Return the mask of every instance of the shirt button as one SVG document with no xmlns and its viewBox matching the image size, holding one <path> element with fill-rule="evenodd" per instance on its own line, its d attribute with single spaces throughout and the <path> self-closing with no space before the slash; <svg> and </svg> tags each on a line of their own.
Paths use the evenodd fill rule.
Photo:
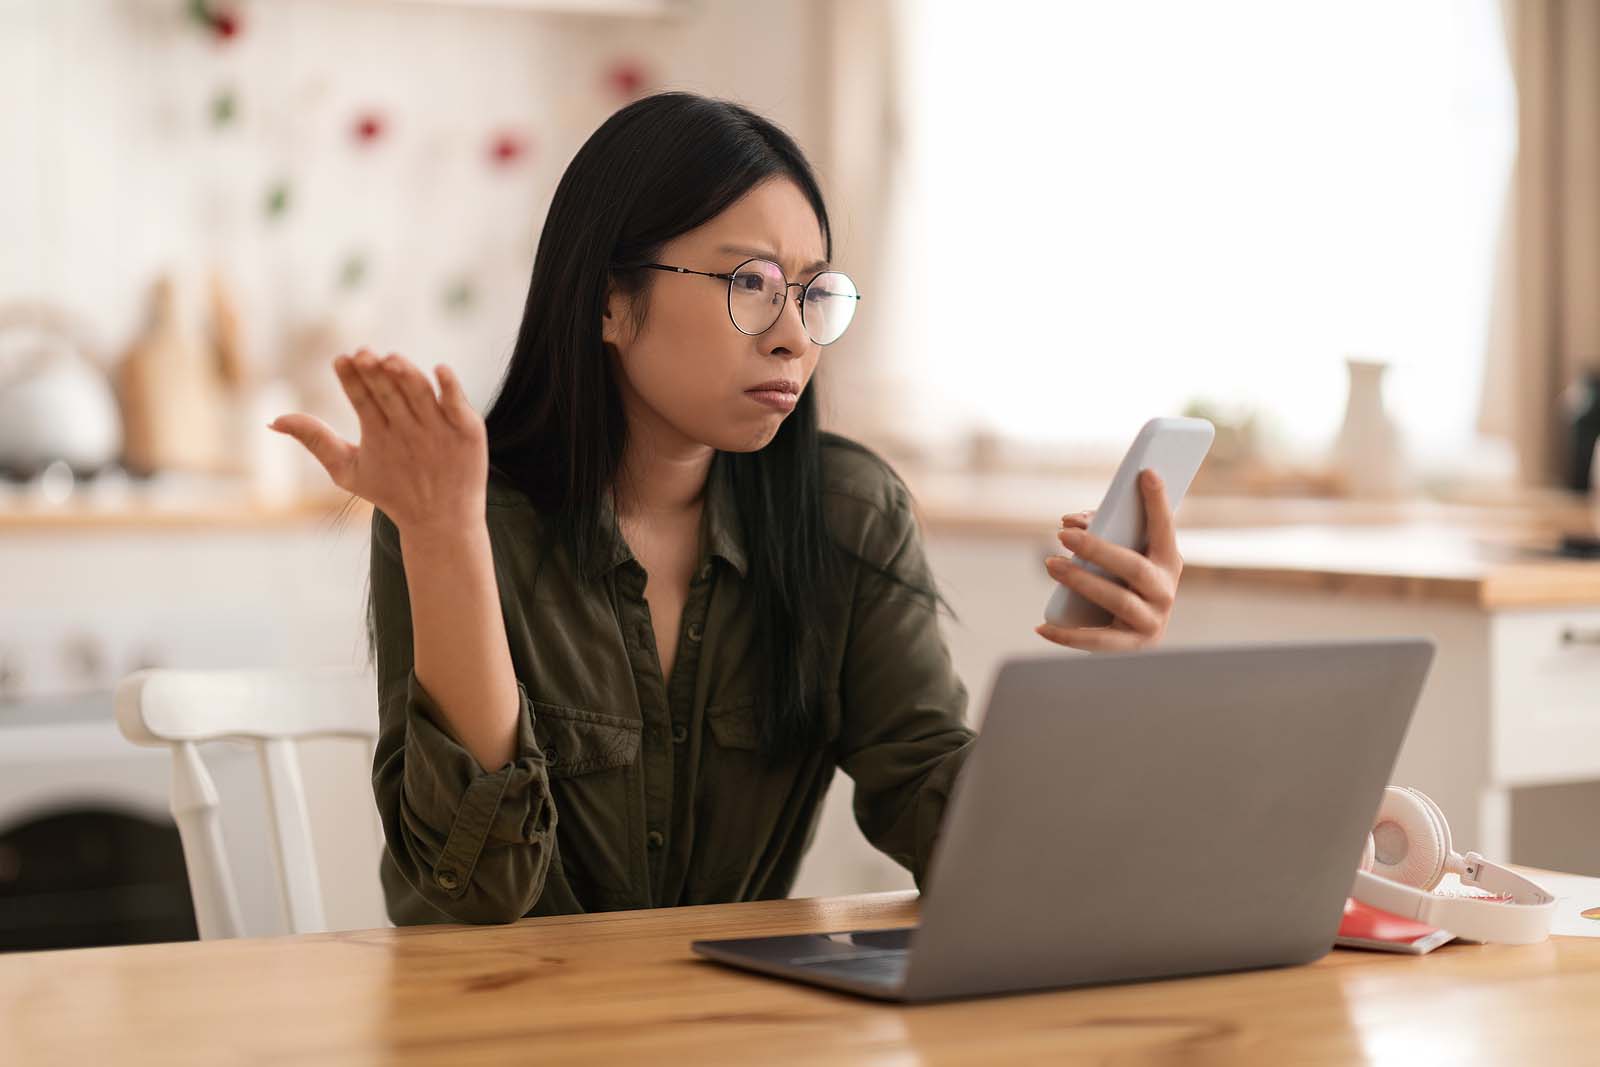
<svg viewBox="0 0 1600 1067">
<path fill-rule="evenodd" d="M 703 564 L 699 572 L 699 578 L 703 581 L 710 577 L 712 569 L 712 564 L 709 562 Z"/>
<path fill-rule="evenodd" d="M 436 873 L 436 882 L 442 888 L 448 891 L 452 891 L 457 888 L 459 883 L 457 875 L 453 870 L 447 869 L 443 869 Z"/>
<path fill-rule="evenodd" d="M 672 740 L 676 743 L 681 743 L 686 740 L 688 733 L 686 727 L 682 724 L 674 724 L 671 732 Z"/>
<path fill-rule="evenodd" d="M 687 635 L 692 642 L 700 642 L 703 633 L 701 625 L 697 622 L 691 622 L 687 629 Z"/>
<path fill-rule="evenodd" d="M 660 849 L 664 843 L 664 836 L 660 831 L 652 830 L 647 835 L 647 844 L 652 849 Z"/>
</svg>

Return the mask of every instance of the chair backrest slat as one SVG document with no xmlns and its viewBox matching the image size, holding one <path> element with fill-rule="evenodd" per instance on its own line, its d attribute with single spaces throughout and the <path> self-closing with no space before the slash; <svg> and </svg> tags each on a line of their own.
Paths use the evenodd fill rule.
<svg viewBox="0 0 1600 1067">
<path fill-rule="evenodd" d="M 179 829 L 200 937 L 204 940 L 242 936 L 243 931 L 234 883 L 223 842 L 218 814 L 218 794 L 194 742 L 183 741 L 172 745 L 172 778 L 170 806 Z"/>
<path fill-rule="evenodd" d="M 221 837 L 217 791 L 195 747 L 199 742 L 226 739 L 254 742 L 260 756 L 284 912 L 292 933 L 319 932 L 327 928 L 306 792 L 296 744 L 304 739 L 330 737 L 359 738 L 370 755 L 377 736 L 376 687 L 372 674 L 357 668 L 319 668 L 298 671 L 145 669 L 123 677 L 116 690 L 116 715 L 123 734 L 136 744 L 171 746 L 173 755 L 172 810 L 180 829 L 201 938 L 243 936 L 236 889 Z M 371 814 L 380 842 L 383 828 L 375 810 Z"/>
<path fill-rule="evenodd" d="M 269 822 L 273 835 L 283 910 L 289 929 L 297 933 L 322 932 L 327 929 L 321 895 L 321 884 L 314 852 L 303 778 L 294 741 L 284 738 L 273 738 L 260 743 L 261 760 L 267 785 Z"/>
</svg>

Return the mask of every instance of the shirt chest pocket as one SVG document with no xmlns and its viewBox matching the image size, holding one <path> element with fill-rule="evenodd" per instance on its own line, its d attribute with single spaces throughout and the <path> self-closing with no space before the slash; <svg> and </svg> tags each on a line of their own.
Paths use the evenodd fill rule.
<svg viewBox="0 0 1600 1067">
<path fill-rule="evenodd" d="M 633 764 L 638 754 L 642 723 L 619 716 L 538 701 L 531 701 L 535 717 L 534 734 L 546 759 L 548 777 L 553 779 L 575 777 Z"/>
<path fill-rule="evenodd" d="M 642 723 L 619 716 L 533 700 L 535 738 L 546 758 L 546 771 L 554 801 L 560 865 L 569 881 L 613 892 L 627 892 L 631 882 L 633 828 L 631 822 L 634 771 L 639 753 Z"/>
<path fill-rule="evenodd" d="M 712 738 L 717 746 L 726 749 L 753 752 L 759 750 L 758 716 L 767 714 L 768 701 L 764 698 L 747 696 L 709 704 L 705 711 L 706 721 Z M 830 747 L 837 741 L 840 731 L 840 716 L 837 690 L 826 690 L 821 695 L 820 713 L 823 717 L 823 742 Z"/>
</svg>

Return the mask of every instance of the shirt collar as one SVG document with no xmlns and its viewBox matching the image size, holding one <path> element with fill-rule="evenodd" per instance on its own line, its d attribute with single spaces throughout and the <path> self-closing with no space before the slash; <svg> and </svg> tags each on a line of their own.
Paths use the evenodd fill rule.
<svg viewBox="0 0 1600 1067">
<path fill-rule="evenodd" d="M 719 556 L 735 568 L 741 578 L 747 577 L 747 562 L 742 521 L 733 489 L 731 462 L 726 453 L 718 451 L 714 456 L 709 473 L 702 527 L 710 553 Z"/>
<path fill-rule="evenodd" d="M 720 557 L 736 569 L 741 578 L 746 577 L 748 565 L 744 542 L 744 532 L 732 486 L 730 462 L 722 451 L 716 451 L 709 467 L 700 530 L 701 540 L 711 555 Z M 608 490 L 602 493 L 597 519 L 601 530 L 600 552 L 594 566 L 599 573 L 606 573 L 625 562 L 636 559 L 617 525 L 613 494 Z"/>
</svg>

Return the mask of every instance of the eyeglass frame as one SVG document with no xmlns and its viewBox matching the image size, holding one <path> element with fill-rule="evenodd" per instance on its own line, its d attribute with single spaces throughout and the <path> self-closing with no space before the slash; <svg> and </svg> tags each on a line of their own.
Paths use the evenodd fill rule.
<svg viewBox="0 0 1600 1067">
<path fill-rule="evenodd" d="M 613 268 L 618 269 L 654 269 L 683 274 L 692 274 L 726 280 L 728 284 L 728 295 L 726 303 L 730 321 L 740 333 L 749 336 L 760 336 L 776 325 L 782 314 L 783 305 L 780 306 L 771 323 L 764 329 L 755 333 L 743 330 L 734 317 L 732 306 L 732 282 L 744 266 L 752 262 L 771 263 L 785 279 L 783 292 L 786 305 L 789 289 L 798 286 L 803 290 L 801 300 L 798 305 L 803 327 L 805 323 L 804 312 L 806 291 L 824 274 L 837 273 L 849 279 L 854 287 L 854 279 L 844 272 L 829 269 L 821 270 L 807 283 L 789 282 L 780 265 L 765 257 L 755 256 L 740 262 L 732 272 L 705 272 L 683 267 L 657 263 L 636 264 L 633 268 Z M 831 341 L 821 342 L 810 336 L 808 328 L 807 333 L 808 339 L 822 347 L 833 344 L 843 335 L 843 331 Z M 859 291 L 852 295 L 859 301 L 862 297 Z"/>
</svg>

